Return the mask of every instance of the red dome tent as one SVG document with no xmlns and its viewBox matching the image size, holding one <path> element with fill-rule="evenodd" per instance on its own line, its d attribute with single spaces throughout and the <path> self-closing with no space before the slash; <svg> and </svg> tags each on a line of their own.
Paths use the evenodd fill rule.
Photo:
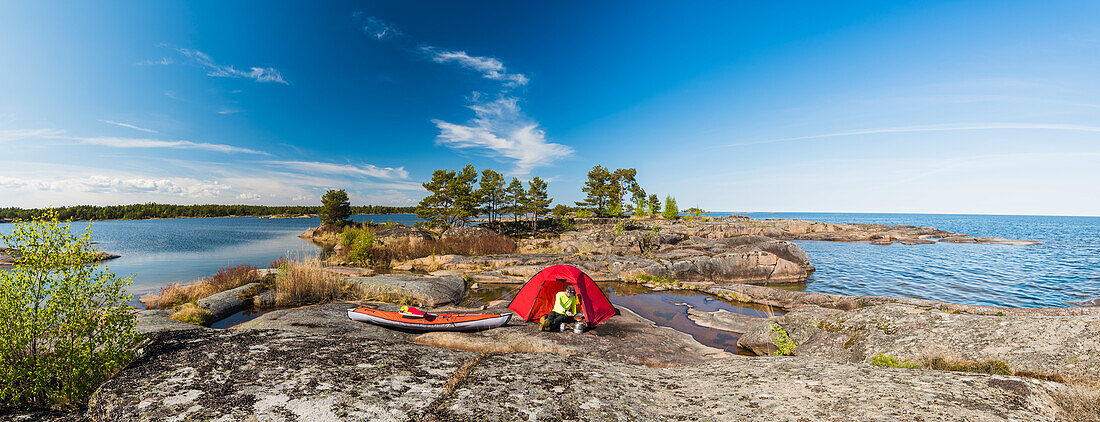
<svg viewBox="0 0 1100 422">
<path fill-rule="evenodd" d="M 527 321 L 534 321 L 545 315 L 549 314 L 553 307 L 556 293 L 565 290 L 566 284 L 575 286 L 577 295 L 580 299 L 580 305 L 590 327 L 594 327 L 618 313 L 606 296 L 589 276 L 577 268 L 569 265 L 554 265 L 543 270 L 531 278 L 520 290 L 507 307 L 512 310 L 521 318 Z"/>
</svg>

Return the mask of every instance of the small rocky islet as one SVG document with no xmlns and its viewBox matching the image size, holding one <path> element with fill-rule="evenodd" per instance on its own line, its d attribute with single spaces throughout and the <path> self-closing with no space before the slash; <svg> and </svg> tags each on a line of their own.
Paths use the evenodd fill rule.
<svg viewBox="0 0 1100 422">
<path fill-rule="evenodd" d="M 941 241 L 1025 245 L 1036 242 L 972 237 L 925 227 L 817 223 L 794 220 L 757 220 L 733 217 L 694 221 L 578 219 L 575 230 L 519 241 L 517 253 L 486 256 L 441 255 L 392 263 L 393 274 L 372 275 L 372 270 L 333 269 L 358 283 L 389 288 L 443 311 L 456 309 L 477 283 L 522 283 L 545 266 L 570 263 L 597 280 L 639 283 L 653 289 L 690 289 L 738 302 L 773 307 L 784 314 L 758 318 L 725 311 L 687 311 L 695 324 L 742 334 L 737 345 L 756 356 L 744 356 L 701 345 L 687 334 L 656 325 L 628 309 L 585 334 L 539 332 L 534 325 L 515 320 L 498 329 L 474 333 L 408 333 L 350 321 L 345 314 L 355 303 L 333 303 L 273 311 L 222 331 L 170 320 L 164 311 L 139 311 L 139 330 L 153 335 L 138 359 L 96 390 L 83 417 L 97 420 L 641 420 L 1080 420 L 1080 400 L 1100 378 L 1100 308 L 1001 308 L 902 298 L 809 293 L 775 288 L 804 281 L 813 270 L 810 258 L 791 239 L 917 244 Z M 906 365 L 926 358 L 996 368 L 988 373 L 883 367 L 870 362 L 887 358 Z M 238 291 L 203 298 L 200 305 L 223 316 L 249 305 Z M 429 239 L 433 234 L 400 225 L 377 230 L 377 240 Z M 482 227 L 465 227 L 442 235 L 474 237 L 491 233 Z M 487 311 L 506 311 L 504 300 L 487 303 Z M 326 229 L 319 228 L 302 235 L 310 239 Z M 772 355 L 785 347 L 790 356 Z M 248 288 L 258 301 L 264 294 Z M 374 303 L 390 310 L 397 305 Z"/>
</svg>

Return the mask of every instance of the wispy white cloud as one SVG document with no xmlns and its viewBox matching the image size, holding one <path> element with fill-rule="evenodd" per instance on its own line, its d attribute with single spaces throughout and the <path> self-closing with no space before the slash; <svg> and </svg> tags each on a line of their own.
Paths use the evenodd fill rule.
<svg viewBox="0 0 1100 422">
<path fill-rule="evenodd" d="M 340 164 L 320 162 L 296 161 L 269 161 L 270 164 L 302 171 L 330 174 L 336 174 L 358 176 L 366 176 L 384 179 L 404 179 L 409 177 L 408 172 L 402 167 L 393 168 L 391 167 L 380 167 L 370 164 L 366 164 L 359 166 L 347 164 Z"/>
<path fill-rule="evenodd" d="M 104 123 L 132 129 L 144 132 L 151 133 L 158 133 L 158 131 L 150 129 L 140 127 L 130 124 L 118 122 L 107 120 L 98 120 L 103 123 Z"/>
<path fill-rule="evenodd" d="M 166 57 L 162 57 L 161 59 L 157 60 L 148 59 L 137 63 L 137 65 L 147 66 L 150 65 L 169 65 L 174 63 L 174 60 Z"/>
<path fill-rule="evenodd" d="M 480 73 L 483 78 L 500 82 L 501 86 L 496 100 L 489 101 L 483 100 L 481 93 L 475 92 L 469 100 L 469 108 L 474 111 L 475 117 L 464 124 L 453 123 L 438 119 L 431 120 L 440 131 L 437 137 L 437 144 L 456 150 L 475 152 L 513 163 L 512 175 L 527 175 L 535 168 L 548 166 L 559 160 L 570 157 L 574 151 L 571 147 L 549 140 L 537 121 L 523 113 L 518 104 L 519 98 L 510 92 L 510 88 L 525 85 L 530 81 L 526 75 L 509 71 L 503 62 L 495 57 L 471 55 L 465 51 L 444 49 L 420 43 L 413 51 L 428 56 L 434 63 L 451 64 Z M 400 39 L 404 47 L 416 46 L 391 25 L 369 16 L 363 29 L 381 40 L 390 36 Z"/>
<path fill-rule="evenodd" d="M 362 29 L 366 32 L 372 35 L 377 39 L 381 40 L 388 37 L 390 38 L 402 35 L 396 28 L 377 18 L 373 17 L 367 17 Z"/>
<path fill-rule="evenodd" d="M 431 121 L 441 130 L 436 140 L 438 144 L 457 150 L 476 150 L 513 161 L 516 167 L 511 173 L 519 175 L 528 174 L 533 168 L 551 165 L 555 161 L 569 157 L 574 153 L 571 147 L 550 141 L 543 130 L 538 128 L 538 124 L 523 113 L 518 105 L 516 97 L 502 97 L 492 102 L 476 102 L 468 107 L 474 111 L 476 117 L 463 125 L 451 123 L 437 119 Z"/>
<path fill-rule="evenodd" d="M 65 131 L 57 129 L 0 129 L 0 142 L 28 139 L 34 139 L 54 137 L 59 136 L 65 133 Z"/>
<path fill-rule="evenodd" d="M 437 63 L 456 63 L 463 67 L 480 72 L 484 78 L 505 82 L 507 86 L 525 85 L 530 81 L 525 75 L 517 73 L 508 73 L 503 63 L 498 58 L 479 56 L 472 56 L 463 51 L 451 51 L 425 45 L 419 48 L 426 53 Z"/>
<path fill-rule="evenodd" d="M 122 148 L 161 148 L 184 149 L 203 150 L 230 153 L 240 153 L 266 155 L 271 155 L 266 152 L 228 145 L 196 142 L 184 140 L 173 140 L 175 141 L 141 138 L 97 137 L 70 137 L 65 139 L 71 139 L 83 143 L 88 144 Z"/>
<path fill-rule="evenodd" d="M 85 177 L 50 179 L 22 178 L 7 176 L 0 176 L 0 189 L 16 190 L 47 191 L 65 193 L 128 194 L 134 193 L 157 194 L 197 198 L 219 196 L 223 190 L 231 187 L 214 182 L 202 181 L 190 178 L 163 178 L 121 177 L 102 175 L 94 175 Z"/>
<path fill-rule="evenodd" d="M 289 84 L 277 69 L 270 67 L 252 67 L 248 70 L 239 70 L 229 65 L 221 65 L 217 63 L 208 55 L 200 51 L 183 48 L 176 49 L 183 55 L 208 70 L 207 76 L 251 79 L 260 82 L 274 82 L 284 84 Z"/>
<path fill-rule="evenodd" d="M 810 140 L 850 136 L 901 133 L 938 132 L 1011 129 L 1015 130 L 1022 129 L 1091 132 L 1100 133 L 1100 127 L 1083 125 L 1059 124 L 1002 123 L 980 123 L 976 124 L 952 125 L 937 125 L 915 126 L 863 129 L 797 137 L 781 138 L 722 145 L 718 147 L 731 147 L 755 145 L 785 142 Z"/>
<path fill-rule="evenodd" d="M 230 114 L 234 114 L 242 112 L 242 110 L 236 109 L 223 109 L 218 111 L 217 110 L 217 114 L 226 115 Z"/>
<path fill-rule="evenodd" d="M 7 161 L 0 157 L 0 194 L 10 205 L 26 207 L 61 206 L 84 204 L 110 204 L 167 201 L 175 203 L 235 203 L 241 201 L 271 205 L 299 204 L 316 205 L 326 189 L 339 188 L 347 190 L 354 204 L 408 205 L 426 194 L 419 183 L 405 180 L 386 180 L 347 174 L 322 174 L 317 172 L 291 170 L 272 165 L 265 161 L 218 162 L 149 157 L 157 164 L 142 166 L 128 165 L 91 167 L 83 164 Z"/>
</svg>

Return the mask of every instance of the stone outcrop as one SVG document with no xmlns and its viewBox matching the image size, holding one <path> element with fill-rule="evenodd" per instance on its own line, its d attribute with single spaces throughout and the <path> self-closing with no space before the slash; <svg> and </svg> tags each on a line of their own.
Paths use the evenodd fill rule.
<svg viewBox="0 0 1100 422">
<path fill-rule="evenodd" d="M 488 228 L 479 226 L 456 226 L 448 229 L 442 233 L 441 238 L 444 239 L 475 239 L 488 236 L 497 236 L 496 232 Z"/>
<path fill-rule="evenodd" d="M 422 306 L 436 306 L 459 303 L 465 293 L 466 283 L 462 277 L 454 276 L 443 276 L 439 277 L 410 274 L 384 274 L 366 277 L 346 277 L 345 280 L 357 286 L 369 295 L 386 295 L 407 298 Z"/>
<path fill-rule="evenodd" d="M 753 250 L 740 253 L 734 252 L 710 255 L 698 251 L 648 257 L 610 255 L 524 254 L 515 254 L 471 257 L 459 255 L 443 255 L 416 259 L 396 264 L 393 269 L 408 271 L 426 271 L 436 274 L 467 274 L 476 281 L 522 283 L 539 271 L 550 265 L 565 264 L 576 266 L 598 281 L 639 281 L 638 276 L 644 276 L 681 282 L 730 283 L 751 283 L 762 284 L 802 282 L 809 276 L 804 266 L 782 259 L 767 251 Z"/>
<path fill-rule="evenodd" d="M 19 252 L 15 249 L 0 247 L 0 267 L 9 267 L 15 265 L 19 256 Z M 101 252 L 97 252 L 93 262 L 101 262 L 116 259 L 120 257 L 119 255 L 112 254 L 100 251 Z"/>
<path fill-rule="evenodd" d="M 252 296 L 254 296 L 262 290 L 262 284 L 253 282 L 233 289 L 220 292 L 198 300 L 197 303 L 199 307 L 212 313 L 212 321 L 218 321 L 244 309 L 252 303 Z"/>
<path fill-rule="evenodd" d="M 422 229 L 410 227 L 400 224 L 390 227 L 384 227 L 376 228 L 374 232 L 375 240 L 383 243 L 387 243 L 405 241 L 411 244 L 415 244 L 419 242 L 428 241 L 433 238 L 430 233 Z"/>
<path fill-rule="evenodd" d="M 1032 245 L 1040 243 L 1035 241 L 974 237 L 929 227 L 919 227 L 907 225 L 896 225 L 849 223 L 844 224 L 815 222 L 793 219 L 753 219 L 741 216 L 697 219 L 690 221 L 671 221 L 656 219 L 630 220 L 627 224 L 639 227 L 658 228 L 663 232 L 667 232 L 710 239 L 722 239 L 753 235 L 782 240 L 811 240 L 852 242 L 861 241 L 885 245 L 896 243 L 911 245 L 934 243 L 938 241 L 1019 245 Z M 578 224 L 607 228 L 622 220 L 606 219 L 578 219 Z"/>
<path fill-rule="evenodd" d="M 775 350 L 769 327 L 773 323 L 782 326 L 797 346 L 796 354 L 847 362 L 869 362 L 873 356 L 882 353 L 903 359 L 913 359 L 942 357 L 972 361 L 1004 361 L 1012 370 L 1100 379 L 1100 315 L 980 315 L 944 312 L 937 309 L 923 309 L 901 304 L 883 304 L 846 311 L 831 310 L 815 307 L 802 308 L 754 327 L 740 339 L 739 345 L 764 355 Z"/>
<path fill-rule="evenodd" d="M 274 330 L 203 330 L 168 331 L 157 335 L 143 356 L 102 385 L 91 398 L 85 416 L 92 421 L 189 419 L 218 420 L 563 420 L 1001 420 L 1053 420 L 1063 411 L 1056 397 L 1061 386 L 1053 382 L 1014 377 L 882 368 L 803 357 L 775 358 L 738 357 L 669 368 L 653 367 L 608 361 L 598 354 L 580 355 L 537 353 L 480 354 L 370 338 L 347 341 L 341 337 L 314 333 Z"/>
</svg>

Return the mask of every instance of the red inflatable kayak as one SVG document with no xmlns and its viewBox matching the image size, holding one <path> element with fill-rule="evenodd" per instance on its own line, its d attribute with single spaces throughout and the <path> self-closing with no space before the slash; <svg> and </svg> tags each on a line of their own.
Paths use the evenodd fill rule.
<svg viewBox="0 0 1100 422">
<path fill-rule="evenodd" d="M 353 320 L 370 323 L 383 326 L 424 331 L 443 331 L 484 330 L 501 326 L 508 322 L 512 313 L 494 314 L 454 313 L 413 315 L 390 311 L 385 311 L 363 307 L 354 309 L 347 309 L 348 317 Z"/>
</svg>

